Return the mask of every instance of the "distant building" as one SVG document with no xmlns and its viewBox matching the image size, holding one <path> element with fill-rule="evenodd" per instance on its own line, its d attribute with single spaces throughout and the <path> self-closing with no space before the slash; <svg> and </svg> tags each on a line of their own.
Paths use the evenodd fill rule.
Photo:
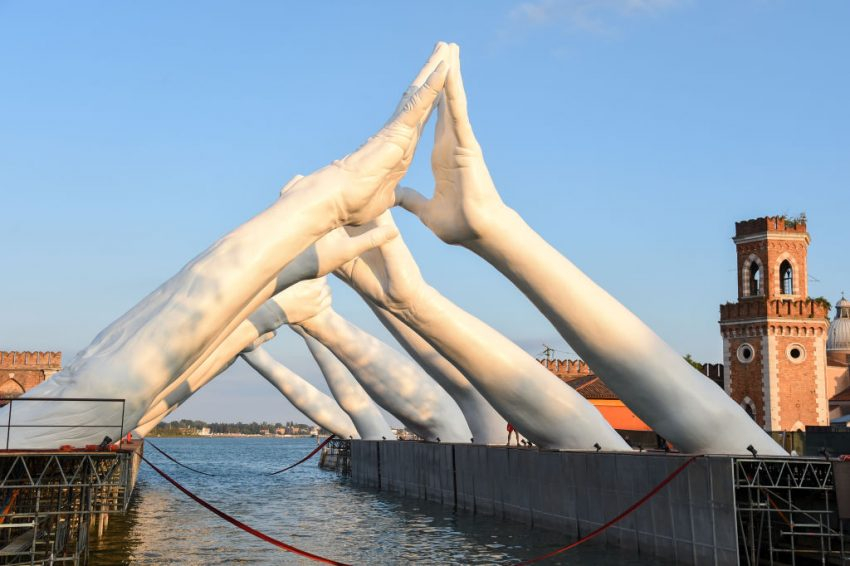
<svg viewBox="0 0 850 566">
<path fill-rule="evenodd" d="M 783 217 L 763 217 L 736 223 L 734 241 L 737 252 L 738 301 L 720 306 L 720 323 L 726 371 L 725 390 L 737 402 L 765 429 L 771 431 L 794 431 L 813 425 L 827 426 L 831 419 L 850 409 L 843 406 L 850 401 L 846 354 L 841 360 L 842 337 L 848 337 L 847 323 L 843 323 L 844 312 L 840 306 L 834 331 L 830 327 L 828 302 L 808 297 L 807 254 L 810 238 L 804 217 L 794 220 Z M 827 345 L 828 334 L 835 334 L 832 347 Z"/>
<path fill-rule="evenodd" d="M 829 403 L 830 409 L 830 418 L 834 419 L 850 415 L 850 302 L 842 296 L 836 305 L 836 314 L 829 328 L 826 347 L 827 353 L 827 383 L 832 385 Z"/>
<path fill-rule="evenodd" d="M 17 397 L 39 384 L 62 369 L 62 352 L 34 352 L 0 351 L 0 397 L 5 398 Z"/>
<path fill-rule="evenodd" d="M 614 429 L 628 431 L 650 431 L 650 427 L 640 419 L 595 375 L 583 360 L 570 360 L 540 359 L 540 363 L 563 381 L 574 389 L 596 407 Z"/>
</svg>

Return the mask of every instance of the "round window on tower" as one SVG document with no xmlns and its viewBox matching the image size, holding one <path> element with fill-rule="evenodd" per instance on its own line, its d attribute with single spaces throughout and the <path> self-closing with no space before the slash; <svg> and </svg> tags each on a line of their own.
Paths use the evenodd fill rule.
<svg viewBox="0 0 850 566">
<path fill-rule="evenodd" d="M 753 346 L 748 343 L 744 343 L 739 346 L 737 350 L 737 357 L 740 362 L 746 364 L 752 362 L 755 356 L 755 352 Z"/>
<path fill-rule="evenodd" d="M 803 362 L 806 358 L 806 352 L 805 348 L 801 345 L 796 343 L 789 345 L 786 349 L 786 354 L 788 359 L 793 363 L 799 363 Z"/>
</svg>

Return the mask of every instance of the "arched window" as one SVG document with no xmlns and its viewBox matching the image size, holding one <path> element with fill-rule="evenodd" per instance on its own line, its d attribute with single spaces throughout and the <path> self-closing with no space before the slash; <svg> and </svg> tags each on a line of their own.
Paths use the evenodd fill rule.
<svg viewBox="0 0 850 566">
<path fill-rule="evenodd" d="M 750 296 L 757 296 L 761 294 L 759 286 L 760 280 L 760 271 L 758 263 L 754 261 L 750 264 L 749 282 Z"/>
<path fill-rule="evenodd" d="M 756 415 L 755 406 L 753 402 L 749 397 L 745 397 L 741 404 L 745 411 L 748 416 L 756 422 Z"/>
<path fill-rule="evenodd" d="M 794 294 L 793 287 L 793 270 L 789 260 L 784 260 L 780 266 L 780 286 L 781 294 L 790 295 Z"/>
</svg>

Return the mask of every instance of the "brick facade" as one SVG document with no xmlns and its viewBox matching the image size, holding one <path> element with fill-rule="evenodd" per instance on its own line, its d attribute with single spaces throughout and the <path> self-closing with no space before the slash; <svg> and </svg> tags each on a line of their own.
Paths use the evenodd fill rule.
<svg viewBox="0 0 850 566">
<path fill-rule="evenodd" d="M 780 217 L 765 217 L 736 223 L 735 245 L 737 253 L 738 301 L 720 306 L 720 324 L 724 345 L 724 359 L 727 368 L 725 386 L 727 393 L 753 415 L 756 421 L 768 430 L 795 430 L 810 425 L 828 425 L 829 417 L 826 372 L 826 339 L 829 313 L 824 305 L 808 298 L 807 279 L 807 250 L 810 238 L 804 222 L 791 223 Z"/>
<path fill-rule="evenodd" d="M 62 365 L 61 352 L 8 352 L 2 351 L 0 355 L 0 398 L 16 397 L 31 389 L 60 370 Z"/>
</svg>

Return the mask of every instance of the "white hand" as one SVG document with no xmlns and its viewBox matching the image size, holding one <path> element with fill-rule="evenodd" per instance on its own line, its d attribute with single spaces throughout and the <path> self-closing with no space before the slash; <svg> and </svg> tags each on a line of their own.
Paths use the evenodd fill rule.
<svg viewBox="0 0 850 566">
<path fill-rule="evenodd" d="M 432 168 L 435 180 L 434 196 L 430 200 L 411 188 L 401 187 L 397 189 L 397 204 L 418 216 L 422 222 L 444 241 L 451 244 L 465 244 L 479 238 L 494 226 L 499 212 L 505 208 L 495 188 L 484 160 L 482 150 L 475 137 L 467 114 L 467 101 L 460 70 L 459 49 L 456 44 L 450 44 L 451 63 L 445 83 L 445 88 L 439 99 L 439 115 L 435 133 L 435 143 L 432 155 Z"/>
<path fill-rule="evenodd" d="M 400 235 L 389 240 L 383 244 L 368 251 L 336 270 L 335 274 L 356 290 L 381 307 L 400 314 L 410 309 L 423 290 L 427 286 L 412 255 Z M 352 233 L 377 226 L 382 227 L 396 227 L 389 210 L 367 226 L 345 228 Z"/>
<path fill-rule="evenodd" d="M 262 309 L 269 309 L 274 311 L 274 315 L 278 317 L 282 324 L 297 324 L 313 317 L 329 307 L 332 301 L 330 288 L 325 278 L 303 281 L 292 286 L 277 294 L 264 304 Z"/>
<path fill-rule="evenodd" d="M 300 180 L 289 192 L 293 194 L 307 190 L 327 191 L 338 225 L 362 224 L 371 220 L 394 204 L 394 190 L 397 184 L 406 173 L 412 158 L 424 124 L 427 120 L 437 96 L 443 87 L 448 68 L 449 46 L 440 42 L 425 65 L 406 91 L 394 114 L 381 130 L 356 151 Z"/>
<path fill-rule="evenodd" d="M 358 230 L 351 234 L 342 227 L 337 228 L 326 234 L 291 261 L 278 275 L 276 289 L 284 289 L 301 281 L 322 277 L 326 275 L 370 249 L 377 247 L 398 235 L 398 231 L 394 225 L 381 225 L 369 230 Z M 303 176 L 297 175 L 281 191 L 281 195 L 287 194 Z"/>
</svg>

